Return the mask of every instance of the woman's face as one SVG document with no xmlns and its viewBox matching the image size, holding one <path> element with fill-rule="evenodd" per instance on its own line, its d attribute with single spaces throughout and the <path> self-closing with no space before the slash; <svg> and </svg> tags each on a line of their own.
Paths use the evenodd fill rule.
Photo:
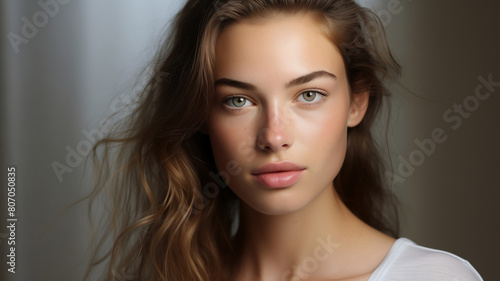
<svg viewBox="0 0 500 281">
<path fill-rule="evenodd" d="M 327 189 L 333 187 L 333 180 L 339 172 L 345 157 L 348 126 L 356 126 L 361 120 L 366 108 L 368 94 L 355 95 L 352 104 L 342 57 L 337 48 L 323 33 L 319 25 L 311 15 L 276 15 L 269 19 L 236 23 L 227 27 L 218 38 L 216 49 L 216 79 L 215 97 L 212 104 L 207 128 L 211 141 L 216 165 L 230 187 L 247 205 L 264 214 L 284 214 L 298 210 L 310 204 Z"/>
</svg>

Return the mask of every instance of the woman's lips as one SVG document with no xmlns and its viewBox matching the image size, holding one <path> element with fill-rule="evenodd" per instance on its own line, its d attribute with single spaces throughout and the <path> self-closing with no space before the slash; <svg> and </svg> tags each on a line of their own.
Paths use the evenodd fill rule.
<svg viewBox="0 0 500 281">
<path fill-rule="evenodd" d="M 266 173 L 254 175 L 260 183 L 270 188 L 281 188 L 288 187 L 296 183 L 300 178 L 304 170 L 298 171 L 288 171 L 282 172 Z"/>
<path fill-rule="evenodd" d="M 296 183 L 301 177 L 305 169 L 306 168 L 295 164 L 291 162 L 285 161 L 286 162 L 272 163 L 268 164 L 261 167 L 253 171 L 252 170 L 252 175 L 256 178 L 258 182 L 270 188 L 281 188 L 288 187 Z"/>
</svg>

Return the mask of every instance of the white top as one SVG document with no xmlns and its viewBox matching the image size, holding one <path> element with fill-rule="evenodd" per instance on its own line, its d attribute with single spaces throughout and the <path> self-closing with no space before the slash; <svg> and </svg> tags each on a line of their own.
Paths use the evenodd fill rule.
<svg viewBox="0 0 500 281">
<path fill-rule="evenodd" d="M 473 268 L 469 262 L 453 254 L 444 251 L 427 248 L 416 244 L 410 240 L 405 238 L 399 238 L 394 244 L 385 258 L 371 276 L 368 281 L 460 281 L 481 281 L 483 280 L 476 270 Z"/>
</svg>

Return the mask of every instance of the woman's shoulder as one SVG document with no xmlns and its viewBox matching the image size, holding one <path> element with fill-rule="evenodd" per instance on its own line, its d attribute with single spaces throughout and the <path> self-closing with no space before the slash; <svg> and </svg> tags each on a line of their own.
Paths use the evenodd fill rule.
<svg viewBox="0 0 500 281">
<path fill-rule="evenodd" d="M 478 273 L 469 262 L 455 255 L 448 252 L 429 248 L 418 245 L 406 238 L 399 238 L 394 244 L 384 260 L 372 275 L 369 281 L 392 280 L 416 280 L 423 281 L 430 280 L 457 281 L 483 281 Z"/>
</svg>

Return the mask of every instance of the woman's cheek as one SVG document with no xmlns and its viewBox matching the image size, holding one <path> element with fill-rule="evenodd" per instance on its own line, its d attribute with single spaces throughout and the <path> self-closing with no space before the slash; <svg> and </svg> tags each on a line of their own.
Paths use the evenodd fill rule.
<svg viewBox="0 0 500 281">
<path fill-rule="evenodd" d="M 251 137 L 249 133 L 250 131 L 248 127 L 247 120 L 241 116 L 219 116 L 218 118 L 214 118 L 212 124 L 216 124 L 211 129 L 209 133 L 211 138 L 213 151 L 217 166 L 224 167 L 228 161 L 237 161 L 238 163 L 242 161 L 245 154 L 248 154 L 251 143 Z"/>
<path fill-rule="evenodd" d="M 302 116 L 297 120 L 301 121 L 296 124 L 297 131 L 300 135 L 299 138 L 307 141 L 308 143 L 313 144 L 329 143 L 338 139 L 341 135 L 345 134 L 347 126 L 347 112 L 344 108 L 332 107 L 327 107 L 314 111 Z"/>
</svg>

